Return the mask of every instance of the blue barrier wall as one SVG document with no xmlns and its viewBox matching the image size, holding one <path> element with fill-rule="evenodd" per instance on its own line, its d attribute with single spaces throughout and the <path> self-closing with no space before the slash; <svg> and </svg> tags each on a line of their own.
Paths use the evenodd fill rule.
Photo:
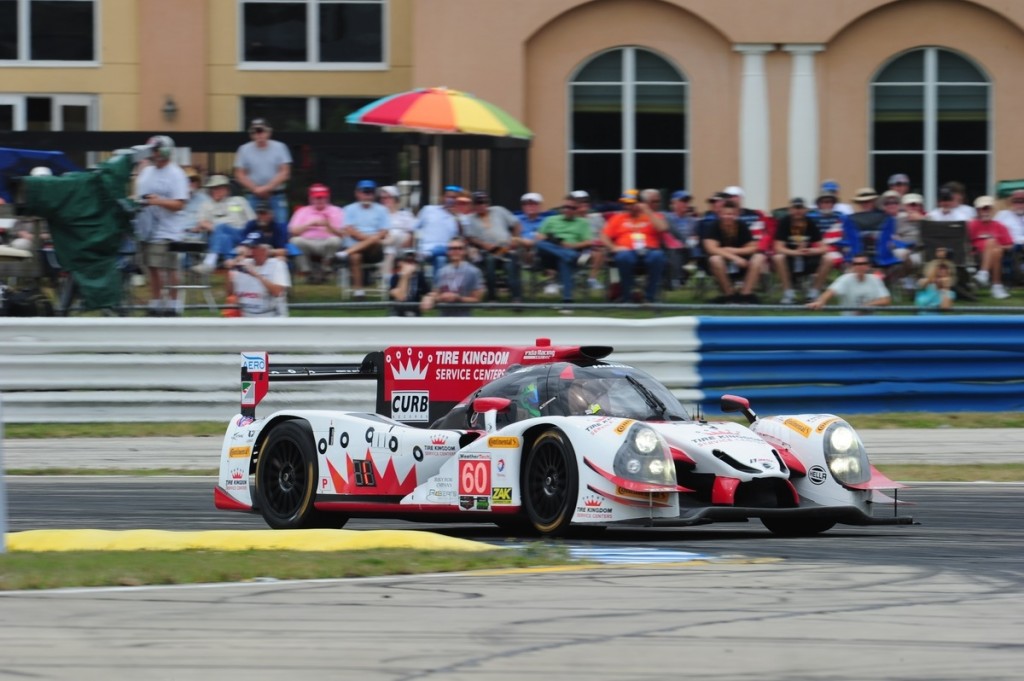
<svg viewBox="0 0 1024 681">
<path fill-rule="evenodd" d="M 706 413 L 717 413 L 719 396 L 728 392 L 749 397 L 755 410 L 764 413 L 836 412 L 859 413 L 900 411 L 1024 411 L 1024 318 L 1005 316 L 821 317 L 767 317 L 745 318 L 701 317 L 698 329 L 700 359 L 699 369 Z"/>
</svg>

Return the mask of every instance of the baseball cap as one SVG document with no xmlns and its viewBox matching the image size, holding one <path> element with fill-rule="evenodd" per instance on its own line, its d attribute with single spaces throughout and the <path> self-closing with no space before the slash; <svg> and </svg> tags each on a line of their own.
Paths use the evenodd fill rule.
<svg viewBox="0 0 1024 681">
<path fill-rule="evenodd" d="M 575 190 L 570 192 L 569 196 L 573 199 L 580 201 L 589 201 L 591 197 L 589 193 L 584 190 Z"/>
<path fill-rule="evenodd" d="M 898 173 L 890 176 L 887 183 L 890 186 L 901 183 L 909 185 L 910 181 L 908 175 L 902 173 Z"/>
<path fill-rule="evenodd" d="M 940 189 L 938 196 L 938 201 L 951 201 L 955 199 L 954 192 L 950 189 L 945 187 Z"/>
<path fill-rule="evenodd" d="M 744 192 L 742 188 L 738 186 L 729 186 L 720 192 L 727 195 L 730 197 L 744 197 Z"/>
<path fill-rule="evenodd" d="M 251 120 L 248 128 L 250 132 L 260 128 L 272 129 L 272 127 L 266 119 L 261 117 L 259 117 Z"/>
<path fill-rule="evenodd" d="M 261 232 L 257 231 L 248 232 L 241 244 L 249 247 L 269 243 Z"/>
<path fill-rule="evenodd" d="M 833 204 L 837 203 L 837 196 L 833 193 L 828 192 L 818 196 L 815 201 L 816 205 L 819 205 L 824 202 L 832 202 Z"/>
<path fill-rule="evenodd" d="M 310 186 L 308 192 L 310 197 L 330 197 L 330 192 L 329 188 L 325 185 L 317 183 Z"/>
<path fill-rule="evenodd" d="M 789 205 L 796 208 L 805 208 L 806 204 L 803 198 L 795 197 L 790 200 Z"/>
<path fill-rule="evenodd" d="M 371 180 L 361 180 L 356 184 L 356 189 L 362 191 L 374 191 L 377 189 L 377 185 L 375 181 Z"/>
<path fill-rule="evenodd" d="M 522 195 L 520 201 L 521 203 L 532 202 L 539 203 L 537 204 L 543 203 L 543 199 L 542 195 L 536 192 L 529 192 Z"/>
<path fill-rule="evenodd" d="M 902 204 L 907 205 L 911 204 L 915 204 L 924 205 L 924 200 L 922 194 L 912 193 L 908 193 L 902 197 Z"/>
<path fill-rule="evenodd" d="M 677 190 L 671 194 L 671 200 L 678 200 L 689 201 L 692 197 L 691 193 L 686 190 Z"/>
<path fill-rule="evenodd" d="M 392 185 L 382 186 L 380 189 L 380 194 L 395 197 L 400 197 L 400 192 L 397 187 Z"/>
<path fill-rule="evenodd" d="M 619 202 L 626 204 L 633 204 L 637 203 L 639 191 L 635 189 L 630 189 L 625 191 L 624 191 L 620 197 Z"/>
<path fill-rule="evenodd" d="M 821 191 L 824 193 L 838 193 L 840 189 L 840 185 L 836 181 L 831 179 L 827 179 L 822 182 L 821 187 Z"/>
<path fill-rule="evenodd" d="M 991 196 L 987 195 L 983 195 L 978 197 L 974 202 L 974 207 L 977 208 L 987 207 L 991 207 L 995 206 L 995 199 Z"/>
<path fill-rule="evenodd" d="M 490 198 L 488 193 L 484 191 L 476 191 L 471 194 L 471 198 L 474 203 L 486 203 L 490 201 Z"/>
<path fill-rule="evenodd" d="M 443 188 L 445 192 L 453 192 L 460 193 L 464 191 L 462 187 L 457 185 L 447 185 Z"/>
</svg>

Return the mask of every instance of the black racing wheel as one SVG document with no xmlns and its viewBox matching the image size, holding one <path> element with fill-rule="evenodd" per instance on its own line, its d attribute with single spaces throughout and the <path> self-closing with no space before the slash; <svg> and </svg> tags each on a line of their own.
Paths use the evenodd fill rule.
<svg viewBox="0 0 1024 681">
<path fill-rule="evenodd" d="M 339 514 L 325 513 L 315 509 L 314 504 L 318 474 L 317 458 L 312 429 L 308 422 L 294 420 L 275 425 L 261 450 L 256 467 L 255 484 L 255 500 L 268 525 L 273 529 L 341 528 L 348 518 Z"/>
<path fill-rule="evenodd" d="M 560 430 L 552 428 L 541 434 L 530 449 L 523 466 L 522 483 L 523 505 L 532 526 L 542 534 L 557 536 L 565 533 L 569 527 L 575 508 L 578 492 L 578 474 L 575 454 L 565 435 Z"/>
</svg>

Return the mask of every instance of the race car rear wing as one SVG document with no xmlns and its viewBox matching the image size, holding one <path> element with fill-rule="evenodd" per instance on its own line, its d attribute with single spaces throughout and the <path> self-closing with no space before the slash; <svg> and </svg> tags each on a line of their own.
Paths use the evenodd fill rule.
<svg viewBox="0 0 1024 681">
<path fill-rule="evenodd" d="M 267 352 L 243 352 L 241 356 L 241 415 L 255 419 L 255 408 L 266 395 L 270 381 L 376 380 L 376 413 L 413 426 L 427 427 L 486 383 L 502 376 L 513 367 L 564 361 L 583 364 L 597 362 L 610 354 L 613 348 L 605 346 L 553 346 L 547 338 L 539 338 L 534 346 L 396 346 L 387 348 L 382 352 L 370 352 L 359 364 L 270 364 Z"/>
</svg>

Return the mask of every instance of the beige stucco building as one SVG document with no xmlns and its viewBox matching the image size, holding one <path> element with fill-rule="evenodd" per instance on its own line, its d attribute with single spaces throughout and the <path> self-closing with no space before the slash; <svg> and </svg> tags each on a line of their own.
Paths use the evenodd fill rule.
<svg viewBox="0 0 1024 681">
<path fill-rule="evenodd" d="M 1024 176 L 1024 127 L 1016 123 L 1024 98 L 1018 65 L 1024 62 L 1024 3 L 990 0 L 361 0 L 351 2 L 207 0 L 76 0 L 93 10 L 92 58 L 35 60 L 31 46 L 0 54 L 0 129 L 79 126 L 99 130 L 242 130 L 246 116 L 256 112 L 321 130 L 360 102 L 417 86 L 443 85 L 468 91 L 499 105 L 534 130 L 528 185 L 553 200 L 570 188 L 586 188 L 610 198 L 624 187 L 688 188 L 701 198 L 730 184 L 744 187 L 749 206 L 772 207 L 795 195 L 813 197 L 824 177 L 836 179 L 846 197 L 865 184 L 883 190 L 889 173 L 906 171 L 931 204 L 939 183 L 961 179 L 973 195 L 993 191 L 996 181 Z M 56 38 L 33 26 L 22 30 L 22 43 Z M 33 0 L 17 0 L 28 14 Z M 49 101 L 49 118 L 37 113 Z"/>
</svg>

